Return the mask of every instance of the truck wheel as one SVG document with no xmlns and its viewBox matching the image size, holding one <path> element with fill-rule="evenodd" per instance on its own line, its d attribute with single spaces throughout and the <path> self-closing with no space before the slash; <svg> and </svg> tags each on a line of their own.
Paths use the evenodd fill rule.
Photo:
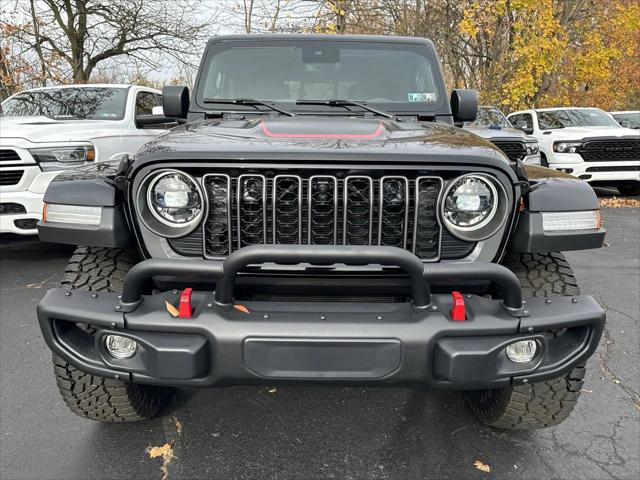
<svg viewBox="0 0 640 480">
<path fill-rule="evenodd" d="M 58 388 L 67 406 L 77 415 L 97 421 L 114 422 L 128 422 L 144 420 L 154 417 L 166 403 L 170 392 L 169 388 L 135 384 L 90 374 L 73 366 L 58 356 L 53 354 L 54 371 Z M 62 286 L 71 289 L 120 293 L 127 271 L 138 262 L 138 253 L 128 250 L 81 246 L 76 249 L 67 266 Z M 91 333 L 93 330 L 84 325 L 84 329 Z"/>
<path fill-rule="evenodd" d="M 499 389 L 468 391 L 463 392 L 466 403 L 480 421 L 492 427 L 525 430 L 543 428 L 559 424 L 568 417 L 574 407 L 581 392 L 585 371 L 585 366 L 578 366 L 562 376 L 534 384 L 504 387 Z M 579 295 L 579 289 L 573 272 L 562 253 L 551 253 L 519 254 L 508 254 L 502 262 L 519 277 L 524 296 L 543 297 L 556 295 Z"/>
<path fill-rule="evenodd" d="M 640 183 L 636 183 L 638 184 L 631 184 L 619 185 L 617 188 L 619 191 L 621 195 L 628 196 L 640 196 Z"/>
</svg>

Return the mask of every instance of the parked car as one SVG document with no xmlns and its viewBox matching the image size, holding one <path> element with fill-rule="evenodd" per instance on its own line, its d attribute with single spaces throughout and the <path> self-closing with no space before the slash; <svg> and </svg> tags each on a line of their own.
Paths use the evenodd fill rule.
<svg viewBox="0 0 640 480">
<path fill-rule="evenodd" d="M 613 112 L 609 112 L 614 119 L 620 126 L 635 129 L 640 129 L 640 111 L 615 111 Z"/>
<path fill-rule="evenodd" d="M 622 127 L 605 112 L 596 108 L 584 108 L 568 107 L 518 111 L 507 116 L 511 123 L 539 140 L 542 165 L 571 174 L 588 182 L 592 185 L 617 187 L 622 195 L 640 195 L 640 131 Z"/>
<path fill-rule="evenodd" d="M 526 429 L 556 425 L 568 416 L 581 392 L 587 359 L 594 353 L 604 328 L 605 312 L 591 296 L 581 295 L 570 267 L 560 251 L 602 247 L 604 237 L 597 198 L 587 183 L 556 171 L 512 162 L 490 142 L 453 125 L 476 118 L 477 94 L 469 90 L 453 90 L 450 102 L 433 43 L 424 39 L 393 37 L 287 35 L 214 37 L 207 45 L 191 99 L 187 86 L 163 89 L 164 113 L 185 123 L 148 143 L 134 155 L 101 172 L 81 168 L 53 180 L 45 194 L 46 216 L 38 225 L 42 240 L 80 245 L 70 259 L 62 288 L 49 290 L 37 308 L 43 336 L 54 353 L 54 373 L 64 401 L 78 415 L 100 421 L 136 421 L 157 415 L 173 386 L 218 386 L 248 383 L 302 382 L 417 385 L 423 388 L 461 390 L 479 420 L 496 427 Z"/>
<path fill-rule="evenodd" d="M 522 130 L 514 128 L 501 110 L 493 106 L 479 106 L 476 119 L 472 122 L 465 122 L 463 126 L 466 129 L 488 140 L 502 150 L 507 155 L 510 160 L 515 161 L 519 160 L 526 164 L 536 165 L 540 165 L 540 157 L 538 140 L 525 134 Z"/>
<path fill-rule="evenodd" d="M 161 115 L 153 115 L 152 108 L 161 109 L 161 91 L 140 86 L 96 84 L 39 88 L 20 92 L 2 102 L 2 115 L 0 119 L 0 233 L 8 232 L 26 235 L 37 234 L 36 224 L 41 217 L 43 195 L 52 178 L 62 171 L 82 165 L 107 160 L 117 154 L 133 153 L 142 145 L 163 131 L 165 125 L 157 123 L 165 118 Z"/>
</svg>

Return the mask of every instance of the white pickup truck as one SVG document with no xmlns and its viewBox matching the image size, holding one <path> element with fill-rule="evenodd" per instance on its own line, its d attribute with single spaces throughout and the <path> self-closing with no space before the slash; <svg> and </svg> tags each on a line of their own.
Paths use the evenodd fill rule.
<svg viewBox="0 0 640 480">
<path fill-rule="evenodd" d="M 164 131 L 170 123 L 161 113 L 162 98 L 160 91 L 140 86 L 113 84 L 90 84 L 40 88 L 20 92 L 3 101 L 0 120 L 0 233 L 37 234 L 36 224 L 41 217 L 43 195 L 53 177 L 66 169 L 93 162 L 105 161 L 121 153 L 134 153 L 142 145 Z"/>
<path fill-rule="evenodd" d="M 542 165 L 571 174 L 588 182 L 592 185 L 617 187 L 622 195 L 640 195 L 640 131 L 622 127 L 608 114 L 598 108 L 586 108 L 566 107 L 518 111 L 510 114 L 507 119 L 516 127 L 539 140 Z"/>
</svg>

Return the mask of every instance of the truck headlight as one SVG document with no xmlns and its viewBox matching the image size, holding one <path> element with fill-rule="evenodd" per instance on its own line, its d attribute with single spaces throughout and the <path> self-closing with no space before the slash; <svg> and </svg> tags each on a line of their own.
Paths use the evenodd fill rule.
<svg viewBox="0 0 640 480">
<path fill-rule="evenodd" d="M 539 142 L 536 140 L 527 140 L 525 143 L 526 153 L 527 155 L 531 155 L 536 154 L 539 152 Z"/>
<path fill-rule="evenodd" d="M 29 149 L 30 153 L 39 164 L 42 171 L 53 171 L 66 169 L 81 166 L 88 162 L 93 162 L 95 159 L 95 150 L 93 146 L 65 146 L 61 147 L 53 147 Z"/>
<path fill-rule="evenodd" d="M 581 141 L 558 141 L 553 143 L 553 151 L 557 153 L 577 153 L 577 152 L 581 145 Z"/>
<path fill-rule="evenodd" d="M 141 213 L 140 217 L 148 228 L 155 233 L 165 237 L 172 238 L 183 236 L 191 232 L 200 221 L 205 210 L 204 205 L 204 196 L 198 182 L 192 177 L 186 173 L 178 170 L 163 170 L 148 177 L 142 182 L 138 195 L 138 208 Z"/>
<path fill-rule="evenodd" d="M 446 189 L 441 208 L 441 215 L 448 230 L 458 238 L 468 241 L 478 241 L 486 239 L 495 233 L 502 225 L 506 217 L 507 209 L 507 197 L 503 187 L 495 180 L 487 176 L 479 174 L 467 174 L 453 180 Z"/>
</svg>

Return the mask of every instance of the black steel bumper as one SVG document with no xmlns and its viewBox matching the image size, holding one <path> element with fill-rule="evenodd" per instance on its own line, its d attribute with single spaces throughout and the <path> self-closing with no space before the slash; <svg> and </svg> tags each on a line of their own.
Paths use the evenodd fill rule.
<svg viewBox="0 0 640 480">
<path fill-rule="evenodd" d="M 518 279 L 508 269 L 491 263 L 425 264 L 405 250 L 388 247 L 255 246 L 237 251 L 223 262 L 203 261 L 146 260 L 135 266 L 127 276 L 121 298 L 114 294 L 51 289 L 38 306 L 38 316 L 43 335 L 50 348 L 78 368 L 95 374 L 148 384 L 201 386 L 282 381 L 309 381 L 415 383 L 431 388 L 467 389 L 488 388 L 538 381 L 557 376 L 586 361 L 597 347 L 605 323 L 605 311 L 589 296 L 522 299 Z M 233 308 L 232 294 L 236 275 L 244 266 L 265 262 L 292 263 L 330 263 L 395 265 L 404 269 L 413 282 L 413 303 L 277 302 L 243 302 L 246 312 Z M 194 291 L 191 298 L 192 318 L 175 318 L 167 312 L 166 301 L 177 306 L 181 292 L 172 291 L 142 296 L 146 281 L 158 275 L 211 277 L 216 280 L 216 292 Z M 465 298 L 466 321 L 451 320 L 452 295 L 431 295 L 430 285 L 452 280 L 491 280 L 502 289 L 504 301 L 469 294 Z M 139 348 L 133 357 L 125 360 L 112 358 L 105 350 L 104 337 L 112 332 L 136 339 Z M 535 339 L 539 345 L 537 357 L 522 365 L 509 361 L 504 350 L 508 344 L 521 339 Z M 97 328 L 95 336 L 77 327 L 75 323 L 87 323 Z"/>
</svg>

